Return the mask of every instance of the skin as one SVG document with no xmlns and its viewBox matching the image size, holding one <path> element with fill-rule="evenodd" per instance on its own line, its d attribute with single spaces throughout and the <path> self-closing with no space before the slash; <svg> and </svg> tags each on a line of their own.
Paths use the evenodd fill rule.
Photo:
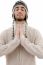
<svg viewBox="0 0 43 65">
<path fill-rule="evenodd" d="M 18 5 L 14 7 L 14 14 L 16 19 L 21 19 L 22 21 L 25 17 L 26 13 L 25 7 L 22 5 Z"/>
<path fill-rule="evenodd" d="M 15 37 L 19 37 L 18 38 L 25 35 L 22 33 L 24 33 L 23 26 L 24 21 L 25 23 L 24 19 L 26 15 L 26 11 L 24 6 L 22 5 L 17 5 L 16 7 L 15 5 L 14 12 L 15 17 L 17 20 L 16 21 L 17 23 L 16 28 L 16 32 Z"/>
</svg>

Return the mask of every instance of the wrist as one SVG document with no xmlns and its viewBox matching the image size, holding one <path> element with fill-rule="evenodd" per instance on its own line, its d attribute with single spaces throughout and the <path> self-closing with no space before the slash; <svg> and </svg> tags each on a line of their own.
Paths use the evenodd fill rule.
<svg viewBox="0 0 43 65">
<path fill-rule="evenodd" d="M 21 38 L 25 38 L 23 34 L 21 37 Z"/>
<path fill-rule="evenodd" d="M 19 38 L 19 35 L 15 35 L 15 38 Z"/>
<path fill-rule="evenodd" d="M 21 38 L 19 39 L 24 40 L 25 38 L 25 36 L 23 35 L 19 37 Z"/>
<path fill-rule="evenodd" d="M 20 42 L 20 39 L 17 37 L 15 37 L 14 40 L 17 40 L 15 41 Z"/>
</svg>

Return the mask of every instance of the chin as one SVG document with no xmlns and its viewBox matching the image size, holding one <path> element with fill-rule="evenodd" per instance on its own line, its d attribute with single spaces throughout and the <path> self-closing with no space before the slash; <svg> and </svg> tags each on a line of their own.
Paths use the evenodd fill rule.
<svg viewBox="0 0 43 65">
<path fill-rule="evenodd" d="M 15 21 L 23 21 L 25 19 L 22 17 L 16 17 L 14 16 Z"/>
<path fill-rule="evenodd" d="M 15 20 L 21 21 L 25 20 L 23 19 L 17 19 Z"/>
<path fill-rule="evenodd" d="M 19 17 L 15 19 L 19 20 L 23 20 L 25 19 L 21 17 Z"/>
<path fill-rule="evenodd" d="M 25 18 L 19 17 L 16 19 L 23 19 Z"/>
</svg>

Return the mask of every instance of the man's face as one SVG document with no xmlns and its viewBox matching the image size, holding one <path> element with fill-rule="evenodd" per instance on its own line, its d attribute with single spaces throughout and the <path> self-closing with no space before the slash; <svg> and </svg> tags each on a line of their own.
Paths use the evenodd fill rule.
<svg viewBox="0 0 43 65">
<path fill-rule="evenodd" d="M 16 19 L 18 20 L 19 19 L 24 20 L 24 19 L 26 15 L 26 11 L 24 6 L 22 5 L 18 5 L 14 7 L 14 14 Z"/>
</svg>

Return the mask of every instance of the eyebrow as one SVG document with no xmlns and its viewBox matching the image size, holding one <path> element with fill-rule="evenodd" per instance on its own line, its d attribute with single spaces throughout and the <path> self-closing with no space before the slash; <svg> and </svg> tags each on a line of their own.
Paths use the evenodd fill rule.
<svg viewBox="0 0 43 65">
<path fill-rule="evenodd" d="M 14 8 L 18 8 L 20 7 L 16 7 Z"/>
<path fill-rule="evenodd" d="M 19 8 L 18 6 L 14 8 Z M 23 6 L 21 8 L 24 8 L 25 9 Z"/>
<path fill-rule="evenodd" d="M 24 9 L 26 8 L 22 7 L 20 8 L 24 8 Z"/>
</svg>

